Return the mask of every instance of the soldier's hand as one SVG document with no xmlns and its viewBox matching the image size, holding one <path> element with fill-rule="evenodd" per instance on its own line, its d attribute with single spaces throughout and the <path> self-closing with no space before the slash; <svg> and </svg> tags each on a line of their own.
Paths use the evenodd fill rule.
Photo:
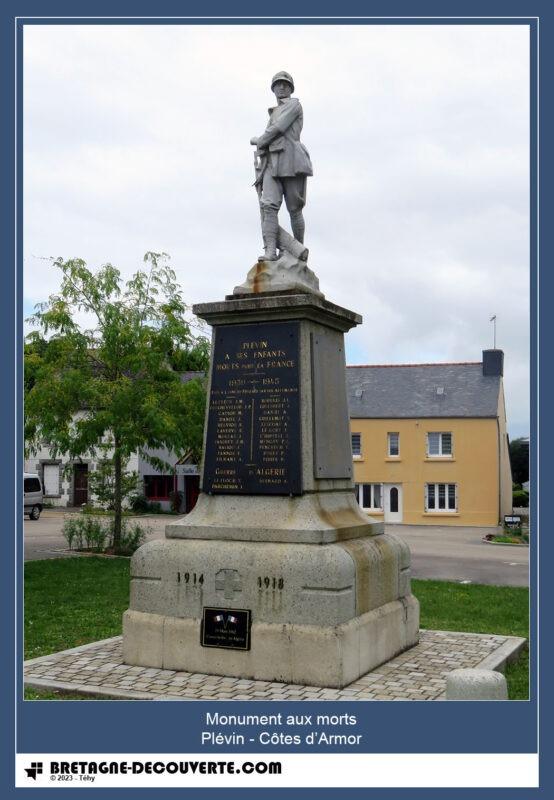
<svg viewBox="0 0 554 800">
<path fill-rule="evenodd" d="M 250 144 L 256 146 L 257 146 L 258 142 L 258 137 L 252 137 L 250 140 Z"/>
</svg>

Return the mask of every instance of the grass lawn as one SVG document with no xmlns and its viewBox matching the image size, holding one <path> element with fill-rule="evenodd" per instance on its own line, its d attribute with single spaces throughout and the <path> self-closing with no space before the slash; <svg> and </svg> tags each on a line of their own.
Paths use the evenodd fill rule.
<svg viewBox="0 0 554 800">
<path fill-rule="evenodd" d="M 76 557 L 34 561 L 25 563 L 25 644 L 24 648 L 25 658 L 29 659 L 120 634 L 122 613 L 129 605 L 129 558 Z"/>
<path fill-rule="evenodd" d="M 482 585 L 478 584 L 461 584 L 452 582 L 424 580 L 412 580 L 412 590 L 420 602 L 421 608 L 421 627 L 430 629 L 502 634 L 528 638 L 529 610 L 529 594 L 526 588 Z"/>
<path fill-rule="evenodd" d="M 429 629 L 501 634 L 529 638 L 529 592 L 527 588 L 482 585 L 478 584 L 461 584 L 444 581 L 412 580 L 412 590 L 420 602 L 421 608 L 421 627 Z M 528 699 L 529 673 L 529 651 L 526 645 L 516 662 L 507 665 L 505 673 L 507 680 L 510 699 Z"/>
<path fill-rule="evenodd" d="M 25 659 L 32 658 L 121 634 L 121 618 L 129 603 L 129 559 L 88 557 L 34 561 L 25 563 Z M 451 582 L 414 580 L 411 588 L 421 603 L 421 628 L 500 634 L 528 637 L 528 589 L 522 588 L 489 586 L 472 584 L 463 585 Z M 506 671 L 511 699 L 526 699 L 528 695 L 528 653 L 526 649 L 515 664 L 509 665 Z M 26 699 L 65 699 L 71 696 L 25 689 Z"/>
<path fill-rule="evenodd" d="M 40 690 L 29 687 L 24 687 L 24 699 L 29 700 L 82 700 L 84 699 L 83 695 L 67 692 L 63 692 L 55 690 Z"/>
</svg>

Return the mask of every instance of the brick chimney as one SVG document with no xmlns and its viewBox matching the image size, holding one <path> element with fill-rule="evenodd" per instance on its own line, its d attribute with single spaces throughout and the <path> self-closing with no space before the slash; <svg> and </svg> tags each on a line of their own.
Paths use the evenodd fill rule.
<svg viewBox="0 0 554 800">
<path fill-rule="evenodd" d="M 482 360 L 483 368 L 483 376 L 503 376 L 504 352 L 499 349 L 489 349 L 487 350 L 483 350 L 483 362 Z"/>
</svg>

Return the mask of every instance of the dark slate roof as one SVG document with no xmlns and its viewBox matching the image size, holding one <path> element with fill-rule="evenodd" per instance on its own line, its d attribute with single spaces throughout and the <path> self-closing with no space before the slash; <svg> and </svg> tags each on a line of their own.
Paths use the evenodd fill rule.
<svg viewBox="0 0 554 800">
<path fill-rule="evenodd" d="M 468 417 L 495 418 L 497 414 L 500 383 L 500 376 L 483 376 L 482 363 L 472 363 L 348 366 L 346 372 L 349 412 L 351 418 L 403 418 Z M 442 388 L 443 393 L 436 392 Z"/>
</svg>

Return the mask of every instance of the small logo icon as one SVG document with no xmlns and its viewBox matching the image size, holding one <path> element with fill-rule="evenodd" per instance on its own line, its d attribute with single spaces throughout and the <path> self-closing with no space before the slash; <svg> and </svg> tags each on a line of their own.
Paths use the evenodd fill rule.
<svg viewBox="0 0 554 800">
<path fill-rule="evenodd" d="M 26 771 L 28 777 L 36 781 L 36 776 L 43 773 L 43 762 L 31 762 L 30 768 L 25 768 L 25 773 Z"/>
</svg>

